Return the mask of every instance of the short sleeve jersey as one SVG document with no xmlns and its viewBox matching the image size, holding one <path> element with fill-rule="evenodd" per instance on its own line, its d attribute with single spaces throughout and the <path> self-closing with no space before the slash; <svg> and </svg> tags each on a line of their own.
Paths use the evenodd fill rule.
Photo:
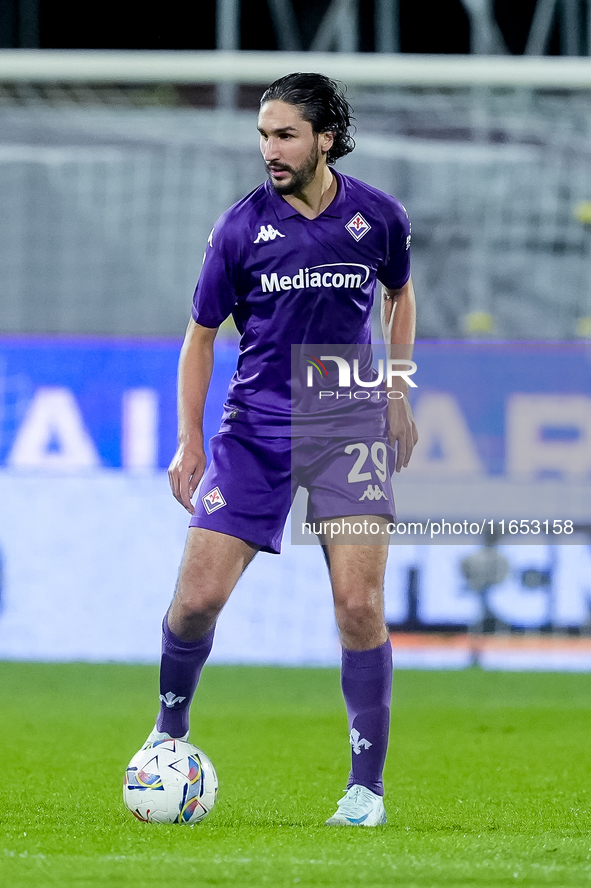
<svg viewBox="0 0 591 888">
<path fill-rule="evenodd" d="M 210 236 L 193 301 L 193 319 L 202 326 L 217 327 L 231 314 L 241 335 L 237 368 L 229 387 L 221 429 L 263 436 L 284 436 L 290 433 L 291 404 L 290 400 L 291 346 L 312 343 L 368 345 L 371 341 L 371 312 L 377 280 L 392 290 L 404 286 L 410 275 L 410 224 L 406 211 L 396 199 L 356 179 L 333 171 L 338 187 L 334 200 L 319 216 L 311 220 L 301 215 L 266 182 L 222 214 Z"/>
</svg>

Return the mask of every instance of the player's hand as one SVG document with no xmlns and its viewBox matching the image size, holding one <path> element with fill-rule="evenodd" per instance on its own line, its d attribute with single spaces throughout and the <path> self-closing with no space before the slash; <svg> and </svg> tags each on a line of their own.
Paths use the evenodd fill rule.
<svg viewBox="0 0 591 888">
<path fill-rule="evenodd" d="M 414 447 L 418 440 L 418 435 L 410 404 L 406 395 L 400 399 L 389 399 L 388 405 L 389 441 L 394 448 L 397 444 L 396 472 L 400 472 L 403 467 L 407 467 Z"/>
<path fill-rule="evenodd" d="M 191 500 L 204 472 L 206 464 L 206 458 L 203 447 L 189 449 L 185 443 L 180 443 L 168 469 L 169 482 L 174 496 L 190 514 L 194 514 L 194 507 Z"/>
</svg>

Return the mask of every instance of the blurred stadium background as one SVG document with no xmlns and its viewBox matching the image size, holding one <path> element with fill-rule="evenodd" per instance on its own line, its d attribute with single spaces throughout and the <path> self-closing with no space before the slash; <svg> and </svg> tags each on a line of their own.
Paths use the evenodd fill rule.
<svg viewBox="0 0 591 888">
<path fill-rule="evenodd" d="M 451 499 L 464 503 L 469 492 L 492 505 L 488 518 L 574 519 L 577 545 L 493 546 L 483 544 L 397 547 L 392 553 L 385 592 L 398 665 L 591 669 L 590 621 L 591 431 L 591 1 L 533 0 L 519 4 L 473 0 L 418 5 L 407 0 L 305 2 L 226 0 L 157 27 L 119 3 L 102 5 L 100 18 L 78 22 L 68 2 L 5 0 L 0 15 L 0 399 L 0 657 L 155 661 L 159 651 L 159 622 L 172 590 L 186 528 L 186 516 L 169 495 L 164 470 L 175 447 L 174 373 L 206 237 L 219 214 L 263 178 L 253 114 L 268 82 L 292 70 L 319 70 L 346 82 L 358 129 L 356 151 L 338 167 L 400 197 L 413 220 L 413 275 L 420 301 L 418 330 L 426 371 L 415 403 L 425 428 L 417 478 L 398 482 L 404 517 L 428 517 L 429 501 L 419 509 L 417 494 L 427 485 L 442 518 Z M 219 662 L 337 663 L 338 648 L 322 560 L 316 548 L 291 545 L 288 532 L 283 557 L 259 556 L 223 616 L 214 655 Z M 482 388 L 470 398 L 452 371 L 479 348 L 495 350 L 501 400 L 482 422 Z M 235 330 L 224 327 L 206 426 L 213 434 L 236 353 Z M 493 502 L 500 490 L 523 492 L 522 500 Z M 451 423 L 462 430 L 462 440 L 445 437 Z M 526 411 L 529 426 L 514 419 Z"/>
</svg>

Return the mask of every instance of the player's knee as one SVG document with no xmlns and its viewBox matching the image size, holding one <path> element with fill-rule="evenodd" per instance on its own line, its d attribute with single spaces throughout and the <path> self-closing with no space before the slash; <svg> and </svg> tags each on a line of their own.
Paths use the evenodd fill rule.
<svg viewBox="0 0 591 888">
<path fill-rule="evenodd" d="M 221 596 L 212 595 L 205 597 L 201 596 L 197 597 L 179 596 L 177 605 L 179 614 L 186 621 L 213 620 L 215 621 L 223 608 L 226 599 Z"/>
<path fill-rule="evenodd" d="M 383 617 L 382 610 L 371 599 L 348 596 L 335 603 L 335 610 L 337 622 L 340 630 L 348 635 L 365 635 L 368 629 L 383 623 Z"/>
<path fill-rule="evenodd" d="M 219 602 L 211 602 L 180 600 L 177 595 L 169 613 L 169 624 L 175 633 L 183 640 L 194 640 L 202 637 L 215 625 L 223 605 Z"/>
</svg>

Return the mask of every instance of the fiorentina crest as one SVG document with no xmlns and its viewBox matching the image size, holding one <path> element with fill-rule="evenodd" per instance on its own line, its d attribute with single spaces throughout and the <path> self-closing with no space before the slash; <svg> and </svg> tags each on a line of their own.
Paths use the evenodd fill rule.
<svg viewBox="0 0 591 888">
<path fill-rule="evenodd" d="M 227 505 L 226 502 L 219 488 L 215 487 L 202 497 L 203 504 L 208 514 L 209 514 Z"/>
<path fill-rule="evenodd" d="M 346 228 L 356 241 L 358 241 L 369 231 L 371 227 L 369 224 L 360 213 L 356 213 L 354 217 L 347 223 Z"/>
<path fill-rule="evenodd" d="M 350 733 L 350 743 L 355 754 L 360 755 L 362 748 L 369 749 L 373 744 L 366 739 L 361 737 L 360 733 L 356 729 L 352 729 Z"/>
</svg>

